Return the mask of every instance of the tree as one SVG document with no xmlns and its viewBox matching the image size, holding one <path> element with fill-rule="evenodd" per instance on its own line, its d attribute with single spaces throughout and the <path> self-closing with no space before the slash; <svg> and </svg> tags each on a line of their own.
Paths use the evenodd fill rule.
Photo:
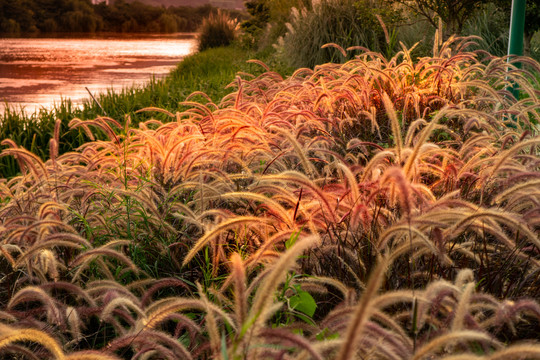
<svg viewBox="0 0 540 360">
<path fill-rule="evenodd" d="M 536 32 L 540 30 L 540 5 L 538 0 L 527 0 L 526 2 L 524 36 L 524 55 L 530 56 L 530 45 L 532 38 Z M 493 0 L 492 2 L 501 10 L 506 13 L 510 16 L 511 10 L 512 0 Z"/>
<path fill-rule="evenodd" d="M 390 3 L 399 3 L 409 8 L 415 13 L 425 18 L 436 28 L 438 27 L 438 18 L 445 24 L 444 33 L 445 39 L 454 34 L 461 34 L 465 21 L 484 3 L 489 2 L 489 0 L 391 0 Z M 500 0 L 503 1 L 510 1 L 508 0 Z"/>
<path fill-rule="evenodd" d="M 197 8 L 185 7 L 171 7 L 167 8 L 151 6 L 141 1 L 116 0 L 112 5 L 108 5 L 104 2 L 94 5 L 90 0 L 0 0 L 0 34 L 25 34 L 41 32 L 93 32 L 98 31 L 135 32 L 158 32 L 195 31 L 204 18 L 211 12 L 215 12 L 215 8 L 208 4 Z"/>
<path fill-rule="evenodd" d="M 21 31 L 20 24 L 16 21 L 12 19 L 5 19 L 1 21 L 0 22 L 0 33 L 3 33 L 13 35 L 19 35 Z"/>
<path fill-rule="evenodd" d="M 178 24 L 176 15 L 165 13 L 163 13 L 159 18 L 158 20 L 159 24 L 159 30 L 160 32 L 169 33 L 173 33 L 178 31 Z"/>
<path fill-rule="evenodd" d="M 290 19 L 291 9 L 311 8 L 312 1 L 308 0 L 246 0 L 244 3 L 246 10 L 250 16 L 247 20 L 240 24 L 245 33 L 250 34 L 252 44 L 256 43 L 261 47 L 274 43 L 278 38 L 286 32 L 286 24 Z"/>
<path fill-rule="evenodd" d="M 34 15 L 34 2 L 31 0 L 5 0 L 0 2 L 0 23 L 2 23 L 2 27 L 1 31 L 16 33 L 20 32 L 25 33 L 34 32 L 37 30 Z"/>
<path fill-rule="evenodd" d="M 252 38 L 252 41 L 257 41 L 267 24 L 270 20 L 270 10 L 265 0 L 247 0 L 245 3 L 246 10 L 252 16 L 247 20 L 242 23 L 241 26 L 247 34 L 250 34 Z"/>
</svg>

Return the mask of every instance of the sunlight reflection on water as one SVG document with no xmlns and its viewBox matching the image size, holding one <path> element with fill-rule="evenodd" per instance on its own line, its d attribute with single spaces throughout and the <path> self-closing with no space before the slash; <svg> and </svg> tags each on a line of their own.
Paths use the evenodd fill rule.
<svg viewBox="0 0 540 360">
<path fill-rule="evenodd" d="M 0 39 L 0 111 L 4 111 L 6 101 L 12 109 L 24 108 L 26 113 L 32 113 L 41 107 L 51 108 L 63 98 L 71 98 L 75 104 L 80 104 L 89 97 L 85 87 L 87 87 L 95 94 L 111 88 L 118 90 L 134 84 L 143 84 L 153 76 L 161 77 L 169 73 L 183 57 L 196 50 L 196 42 L 192 34 L 152 35 L 143 37 L 110 35 L 100 38 L 72 38 Z"/>
</svg>

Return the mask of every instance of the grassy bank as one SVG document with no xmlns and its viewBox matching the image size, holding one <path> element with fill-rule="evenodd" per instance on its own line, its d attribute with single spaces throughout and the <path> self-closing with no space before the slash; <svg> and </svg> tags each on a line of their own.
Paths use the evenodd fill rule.
<svg viewBox="0 0 540 360">
<path fill-rule="evenodd" d="M 166 121 L 168 117 L 159 113 L 135 113 L 141 109 L 147 107 L 158 107 L 173 112 L 179 110 L 179 103 L 184 101 L 192 92 L 201 91 L 205 93 L 216 103 L 233 89 L 226 88 L 238 72 L 245 72 L 253 74 L 261 73 L 263 69 L 259 65 L 247 63 L 249 59 L 256 58 L 269 63 L 273 70 L 283 73 L 291 71 L 274 59 L 272 51 L 255 52 L 232 46 L 230 47 L 212 49 L 186 57 L 168 77 L 158 80 L 154 79 L 143 85 L 130 87 L 120 91 L 111 91 L 95 96 L 101 107 L 90 99 L 79 107 L 73 105 L 68 98 L 50 110 L 43 109 L 31 115 L 8 107 L 0 117 L 0 139 L 10 139 L 20 146 L 26 148 L 44 160 L 48 158 L 48 144 L 53 134 L 56 118 L 61 120 L 60 154 L 72 150 L 89 140 L 81 130 L 68 130 L 68 124 L 73 118 L 88 119 L 104 116 L 123 122 L 125 116 L 130 116 L 133 126 L 151 117 Z M 0 177 L 10 178 L 20 170 L 12 158 L 0 158 Z"/>
</svg>

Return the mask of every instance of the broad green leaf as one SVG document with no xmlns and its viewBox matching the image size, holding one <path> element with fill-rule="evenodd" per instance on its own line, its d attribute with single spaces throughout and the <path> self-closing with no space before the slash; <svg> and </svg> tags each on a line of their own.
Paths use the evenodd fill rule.
<svg viewBox="0 0 540 360">
<path fill-rule="evenodd" d="M 297 290 L 297 294 L 293 296 L 289 299 L 289 303 L 291 307 L 297 311 L 301 312 L 311 317 L 313 316 L 317 307 L 316 303 L 312 296 L 308 292 L 301 290 Z"/>
</svg>

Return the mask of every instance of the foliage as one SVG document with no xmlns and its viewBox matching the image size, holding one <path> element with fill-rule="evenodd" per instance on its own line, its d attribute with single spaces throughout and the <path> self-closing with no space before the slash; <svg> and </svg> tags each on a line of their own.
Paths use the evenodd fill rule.
<svg viewBox="0 0 540 360">
<path fill-rule="evenodd" d="M 370 6 L 368 1 L 346 0 L 341 1 L 331 0 L 313 1 L 310 7 L 299 10 L 293 9 L 291 21 L 287 26 L 288 30 L 279 44 L 285 58 L 293 67 L 310 67 L 327 62 L 339 62 L 351 57 L 352 53 L 344 57 L 341 52 L 331 47 L 323 47 L 329 43 L 334 43 L 345 49 L 354 46 L 359 46 L 375 51 L 380 51 L 390 56 L 395 48 L 396 44 L 396 33 L 393 25 L 397 20 L 397 16 L 391 9 L 386 9 L 384 20 L 378 17 L 381 9 Z"/>
<path fill-rule="evenodd" d="M 255 43 L 260 37 L 266 26 L 270 20 L 270 11 L 267 2 L 263 0 L 253 0 L 247 1 L 245 3 L 246 10 L 250 16 L 250 17 L 241 23 L 242 30 L 251 37 L 249 41 Z"/>
<path fill-rule="evenodd" d="M 0 139 L 10 138 L 19 145 L 31 151 L 44 160 L 48 159 L 47 147 L 54 131 L 56 119 L 60 119 L 62 131 L 59 150 L 61 154 L 77 148 L 89 140 L 80 130 L 69 130 L 68 125 L 72 118 L 91 119 L 106 114 L 112 118 L 122 119 L 129 114 L 133 127 L 153 117 L 163 121 L 170 121 L 169 117 L 163 114 L 153 114 L 137 112 L 142 108 L 151 107 L 159 107 L 175 113 L 178 109 L 178 104 L 184 101 L 192 92 L 203 91 L 215 102 L 234 90 L 226 87 L 237 72 L 243 71 L 257 74 L 263 70 L 258 65 L 246 63 L 253 54 L 246 50 L 234 47 L 225 48 L 211 49 L 185 57 L 166 79 L 153 79 L 143 86 L 135 86 L 118 91 L 110 91 L 95 96 L 103 107 L 104 113 L 96 103 L 89 99 L 80 107 L 74 106 L 69 99 L 65 99 L 52 110 L 40 109 L 37 113 L 29 114 L 22 109 L 16 109 L 6 104 L 4 113 L 0 115 Z M 0 156 L 0 176 L 10 179 L 21 171 L 13 158 Z M 272 62 L 271 68 L 283 74 L 293 72 L 282 64 L 272 59 L 270 53 L 257 53 L 258 57 Z"/>
<path fill-rule="evenodd" d="M 201 26 L 198 30 L 198 50 L 203 51 L 207 49 L 230 45 L 236 38 L 238 30 L 238 22 L 232 19 L 225 13 L 219 10 L 216 14 L 212 14 L 203 20 Z"/>
<path fill-rule="evenodd" d="M 94 8 L 89 0 L 52 1 L 50 0 L 24 0 L 18 1 L 0 0 L 0 23 L 4 23 L 8 22 L 12 24 L 7 28 L 2 25 L 2 32 L 14 34 L 22 33 L 31 33 L 57 31 L 90 32 L 101 30 L 102 24 L 100 17 L 95 13 Z"/>
<path fill-rule="evenodd" d="M 478 42 L 479 48 L 480 48 L 496 56 L 505 56 L 508 52 L 508 40 L 509 36 L 508 32 L 510 19 L 509 14 L 499 9 L 493 4 L 487 4 L 487 5 L 466 21 L 463 32 L 469 35 L 474 35 L 479 37 Z"/>
<path fill-rule="evenodd" d="M 531 41 L 535 33 L 540 30 L 540 4 L 536 1 L 526 1 L 525 17 L 524 34 L 524 54 L 530 57 L 531 53 Z M 508 1 L 500 0 L 492 0 L 501 10 L 503 14 L 505 14 L 510 18 L 512 2 Z"/>
<path fill-rule="evenodd" d="M 475 11 L 480 7 L 482 3 L 491 2 L 491 0 L 411 0 L 386 0 L 391 3 L 399 3 L 410 9 L 417 14 L 423 17 L 435 28 L 437 28 L 439 19 L 444 23 L 444 39 L 452 35 L 461 35 L 463 27 L 467 19 L 473 15 Z"/>
<path fill-rule="evenodd" d="M 306 0 L 246 0 L 245 5 L 246 9 L 250 17 L 240 24 L 244 32 L 243 41 L 249 45 L 256 48 L 262 49 L 275 43 L 278 38 L 286 32 L 285 23 L 289 20 L 291 9 L 303 7 L 310 6 L 310 2 Z"/>
<path fill-rule="evenodd" d="M 22 169 L 20 176 L 0 181 L 0 265 L 4 275 L 0 295 L 0 355 L 6 357 L 77 359 L 149 358 L 184 359 L 507 359 L 540 358 L 537 334 L 540 327 L 539 234 L 540 205 L 537 121 L 540 101 L 535 77 L 540 65 L 529 58 L 519 59 L 528 67 L 522 71 L 502 58 L 467 50 L 472 38 L 454 38 L 442 44 L 435 42 L 432 56 L 413 61 L 407 47 L 390 59 L 370 51 L 342 64 L 324 64 L 311 69 L 300 69 L 287 79 L 270 70 L 256 76 L 242 74 L 231 84 L 235 90 L 216 103 L 199 92 L 187 98 L 175 112 L 153 107 L 141 111 L 164 115 L 173 121 L 146 120 L 137 127 L 102 116 L 89 120 L 72 119 L 68 127 L 102 137 L 66 154 L 58 153 L 61 134 L 60 121 L 56 121 L 47 162 L 8 139 L 1 155 L 16 158 Z M 518 101 L 505 89 L 512 83 L 519 83 L 524 95 Z M 266 65 L 255 59 L 252 63 L 266 70 Z"/>
<path fill-rule="evenodd" d="M 130 2 L 123 0 L 118 0 L 109 5 L 104 2 L 94 5 L 88 0 L 71 0 L 67 1 L 41 0 L 22 0 L 18 1 L 0 0 L 0 33 L 15 35 L 34 33 L 69 32 L 87 32 L 92 33 L 97 31 L 118 32 L 160 32 L 164 33 L 183 32 L 194 32 L 200 25 L 203 19 L 216 12 L 216 8 L 206 5 L 195 8 L 184 6 L 171 7 L 151 6 L 138 1 Z M 232 17 L 239 19 L 244 19 L 243 13 L 238 11 L 230 11 Z"/>
<path fill-rule="evenodd" d="M 412 16 L 408 18 L 409 22 L 407 25 L 399 26 L 397 29 L 397 41 L 411 50 L 411 56 L 418 59 L 424 57 L 432 56 L 434 39 L 434 32 L 430 31 L 426 31 L 426 27 L 430 27 L 423 18 L 416 16 Z"/>
<path fill-rule="evenodd" d="M 481 4 L 478 9 L 469 14 L 464 22 L 461 34 L 478 36 L 476 48 L 482 49 L 496 56 L 505 56 L 508 52 L 508 43 L 510 19 L 510 9 L 511 1 L 489 1 Z M 418 18 L 411 18 L 411 23 L 404 26 L 399 26 L 398 39 L 410 46 L 421 40 L 421 42 L 414 53 L 418 56 L 427 56 L 429 49 L 429 37 L 432 33 L 426 34 L 422 29 L 426 23 L 420 23 Z M 533 40 L 533 36 L 537 31 L 536 24 L 529 24 L 529 21 L 534 22 L 536 17 L 536 12 L 534 2 L 528 1 L 527 4 L 526 21 L 524 37 L 524 55 L 533 57 L 538 61 L 540 53 L 536 51 L 537 47 Z"/>
</svg>

